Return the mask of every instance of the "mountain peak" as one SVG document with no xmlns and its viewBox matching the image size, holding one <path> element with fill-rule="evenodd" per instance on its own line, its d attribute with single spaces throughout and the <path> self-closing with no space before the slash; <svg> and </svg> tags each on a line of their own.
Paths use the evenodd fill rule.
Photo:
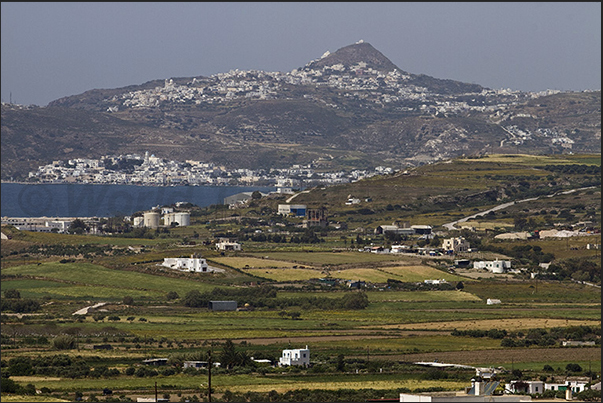
<svg viewBox="0 0 603 403">
<path fill-rule="evenodd" d="M 361 63 L 365 63 L 367 68 L 372 68 L 381 71 L 391 71 L 395 69 L 401 70 L 385 56 L 371 45 L 363 40 L 359 41 L 351 45 L 346 46 L 333 53 L 325 52 L 322 57 L 309 63 L 306 67 L 313 68 L 319 68 L 341 64 L 348 69 Z"/>
</svg>

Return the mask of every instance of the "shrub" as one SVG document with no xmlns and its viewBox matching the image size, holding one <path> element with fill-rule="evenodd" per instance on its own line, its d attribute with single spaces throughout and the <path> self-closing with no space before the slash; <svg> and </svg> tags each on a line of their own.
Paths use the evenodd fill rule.
<svg viewBox="0 0 603 403">
<path fill-rule="evenodd" d="M 174 291 L 171 291 L 167 293 L 166 298 L 167 300 L 171 300 L 178 299 L 179 297 L 178 293 Z"/>
<path fill-rule="evenodd" d="M 566 365 L 566 370 L 570 372 L 582 372 L 582 368 L 579 364 L 575 363 L 570 363 Z"/>
<path fill-rule="evenodd" d="M 20 293 L 18 290 L 14 289 L 8 289 L 4 291 L 4 297 L 6 298 L 17 299 L 21 298 Z"/>
<path fill-rule="evenodd" d="M 76 341 L 74 337 L 69 335 L 59 335 L 53 339 L 53 345 L 56 349 L 61 350 L 67 350 L 72 349 L 76 347 Z"/>
</svg>

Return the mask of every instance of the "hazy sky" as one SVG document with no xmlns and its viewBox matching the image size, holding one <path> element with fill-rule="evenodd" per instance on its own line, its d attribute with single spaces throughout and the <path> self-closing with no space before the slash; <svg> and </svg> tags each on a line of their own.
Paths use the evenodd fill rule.
<svg viewBox="0 0 603 403">
<path fill-rule="evenodd" d="M 381 52 L 402 70 L 412 73 L 479 84 L 493 89 L 506 88 L 525 91 L 601 89 L 601 2 L 531 3 L 516 2 L 452 3 L 395 2 L 253 3 L 221 2 L 177 3 L 29 3 L 1 2 L 1 101 L 44 106 L 52 100 L 98 88 L 115 88 L 173 77 L 207 76 L 237 68 L 287 72 L 321 56 L 327 50 L 332 52 L 363 39 Z"/>
</svg>

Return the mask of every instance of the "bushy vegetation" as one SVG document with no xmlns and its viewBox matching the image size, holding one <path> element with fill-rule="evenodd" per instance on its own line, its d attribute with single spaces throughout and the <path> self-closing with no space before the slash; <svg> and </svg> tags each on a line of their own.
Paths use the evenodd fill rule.
<svg viewBox="0 0 603 403">
<path fill-rule="evenodd" d="M 451 333 L 452 336 L 465 336 L 478 338 L 482 337 L 486 337 L 494 339 L 501 339 L 507 336 L 507 331 L 503 329 L 478 330 L 460 330 L 454 329 Z"/>
<path fill-rule="evenodd" d="M 278 309 L 285 309 L 291 307 L 298 307 L 302 309 L 323 309 L 327 310 L 338 309 L 364 309 L 369 305 L 368 297 L 365 293 L 352 291 L 346 293 L 342 297 L 338 298 L 307 296 L 292 298 L 277 298 L 276 289 L 269 287 L 260 287 L 258 288 L 249 288 L 233 289 L 215 288 L 209 292 L 202 293 L 196 290 L 189 291 L 183 299 L 183 304 L 188 307 L 198 307 L 207 308 L 211 300 L 235 299 L 239 306 L 247 304 L 255 308 Z"/>
<path fill-rule="evenodd" d="M 57 355 L 34 357 L 15 357 L 3 363 L 3 369 L 2 373 L 8 376 L 30 376 L 34 375 L 63 377 L 72 379 L 98 375 L 102 372 L 104 376 L 116 376 L 115 370 L 102 369 L 94 364 L 94 371 L 92 365 L 80 356 L 74 357 L 64 354 Z"/>
<path fill-rule="evenodd" d="M 549 280 L 557 280 L 562 281 L 566 279 L 572 279 L 578 281 L 583 281 L 595 283 L 601 283 L 601 265 L 597 257 L 596 259 L 586 257 L 588 258 L 572 258 L 553 262 L 548 268 L 537 275 L 536 279 Z"/>
<path fill-rule="evenodd" d="M 584 341 L 593 341 L 600 345 L 600 328 L 588 326 L 572 326 L 565 328 L 555 328 L 545 329 L 541 328 L 531 329 L 525 333 L 520 331 L 510 333 L 505 335 L 501 342 L 501 347 L 518 347 L 541 346 L 552 346 L 558 344 L 561 340 Z"/>
<path fill-rule="evenodd" d="M 5 298 L 0 301 L 0 311 L 2 312 L 27 313 L 37 312 L 40 308 L 40 304 L 38 301 L 31 299 L 11 299 Z"/>
</svg>

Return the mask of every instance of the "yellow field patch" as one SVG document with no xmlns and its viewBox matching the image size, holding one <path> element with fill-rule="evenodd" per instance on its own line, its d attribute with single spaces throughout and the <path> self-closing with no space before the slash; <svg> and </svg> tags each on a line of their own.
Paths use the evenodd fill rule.
<svg viewBox="0 0 603 403">
<path fill-rule="evenodd" d="M 420 266 L 402 266 L 386 267 L 378 270 L 388 273 L 394 274 L 399 281 L 412 282 L 422 281 L 430 279 L 444 279 L 447 281 L 460 281 L 465 280 L 464 278 L 438 270 L 431 267 L 418 265 Z"/>
<path fill-rule="evenodd" d="M 287 269 L 280 269 L 265 268 L 261 269 L 243 269 L 244 272 L 251 275 L 270 279 L 276 281 L 293 281 L 315 279 L 325 277 L 325 273 L 319 270 L 307 269 L 295 269 L 291 268 Z"/>
<path fill-rule="evenodd" d="M 455 329 L 460 330 L 479 330 L 502 329 L 509 331 L 523 330 L 537 328 L 569 327 L 570 326 L 600 326 L 602 321 L 584 320 L 548 319 L 522 318 L 514 318 L 510 319 L 477 320 L 463 321 L 433 322 L 411 324 L 387 325 L 380 327 L 391 329 L 395 328 L 403 330 L 429 330 L 451 331 Z"/>
<path fill-rule="evenodd" d="M 250 257 L 218 257 L 210 259 L 217 263 L 222 264 L 239 269 L 247 268 L 288 268 L 299 267 L 300 265 L 296 263 L 270 259 L 266 259 Z"/>
<path fill-rule="evenodd" d="M 370 302 L 389 302 L 402 301 L 406 302 L 433 301 L 482 301 L 482 299 L 473 294 L 467 292 L 455 290 L 446 290 L 442 291 L 390 291 L 385 293 L 381 292 L 368 292 Z"/>
<path fill-rule="evenodd" d="M 28 383 L 32 383 L 48 381 L 61 381 L 62 378 L 57 377 L 35 376 L 11 376 L 11 380 L 12 378 L 15 382 Z"/>
<path fill-rule="evenodd" d="M 34 403 L 41 402 L 69 402 L 72 400 L 65 400 L 50 396 L 35 396 L 29 395 L 25 396 L 19 395 L 2 395 L 2 402 L 30 402 Z"/>
<path fill-rule="evenodd" d="M 330 272 L 331 277 L 349 280 L 357 280 L 376 283 L 385 283 L 390 279 L 406 282 L 422 282 L 429 279 L 444 279 L 448 281 L 459 281 L 467 279 L 451 274 L 426 266 L 404 266 L 396 266 L 373 269 L 364 268 L 339 270 Z"/>
</svg>

